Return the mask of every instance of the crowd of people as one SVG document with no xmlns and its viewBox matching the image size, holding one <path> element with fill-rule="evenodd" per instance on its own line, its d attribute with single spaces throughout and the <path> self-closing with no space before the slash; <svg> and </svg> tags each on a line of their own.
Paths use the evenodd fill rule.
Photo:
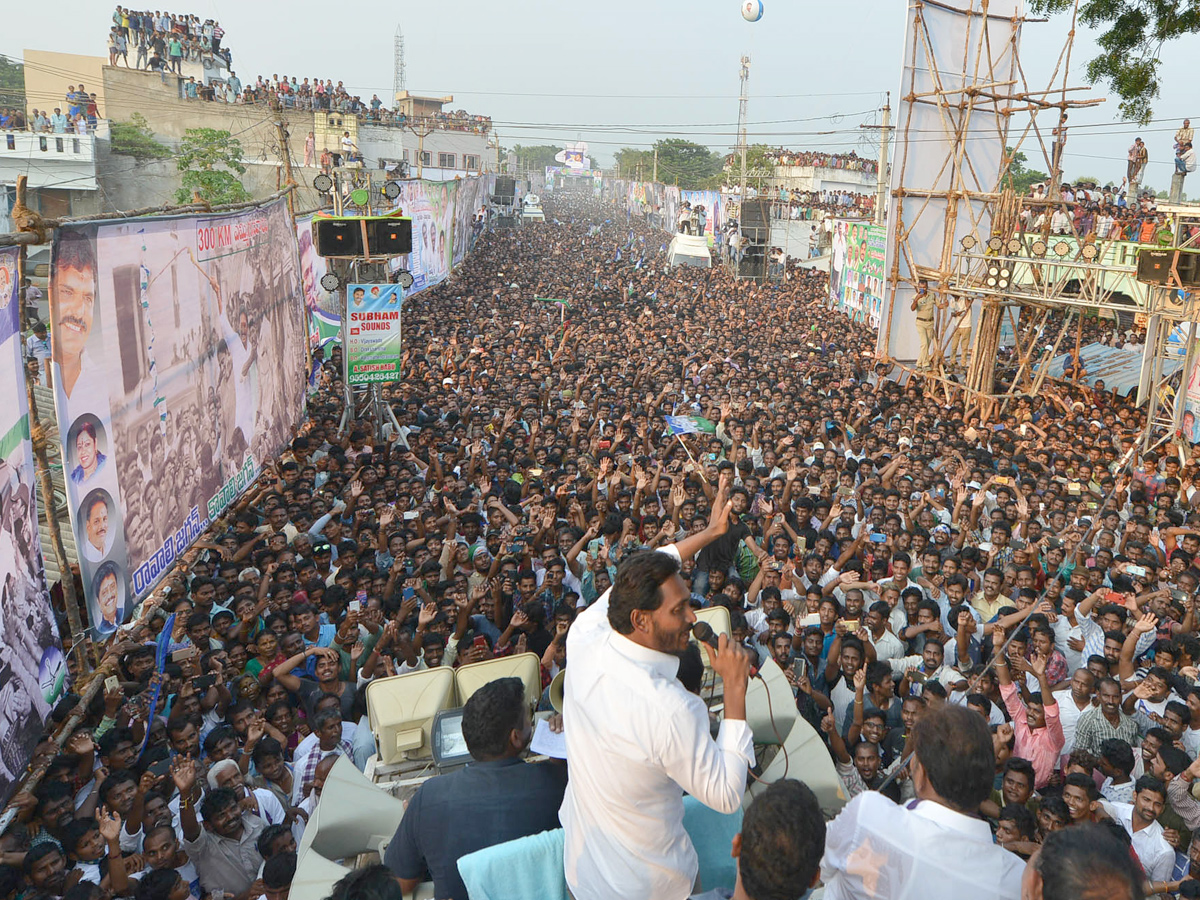
<svg viewBox="0 0 1200 900">
<path fill-rule="evenodd" d="M 199 85 L 196 94 L 188 93 L 191 98 L 218 102 L 252 104 L 307 110 L 329 110 L 355 116 L 360 124 L 376 124 L 402 127 L 485 133 L 491 130 L 491 117 L 471 114 L 464 110 L 439 111 L 429 115 L 409 116 L 398 109 L 389 108 L 375 93 L 368 102 L 349 91 L 341 80 L 334 84 L 333 80 L 273 74 L 269 79 L 259 75 L 255 82 L 243 85 L 236 73 L 231 71 L 225 80 L 216 79 L 205 85 Z"/>
<path fill-rule="evenodd" d="M 364 687 L 374 678 L 533 651 L 541 660 L 543 688 L 569 664 L 566 639 L 578 614 L 610 588 L 624 559 L 702 533 L 727 515 L 728 529 L 680 566 L 692 608 L 726 606 L 733 636 L 764 665 L 780 665 L 802 716 L 823 735 L 852 804 L 842 816 L 902 816 L 898 803 L 938 796 L 971 824 L 952 855 L 928 846 L 926 864 L 960 887 L 977 849 L 1005 874 L 980 896 L 1016 897 L 1009 876 L 1024 856 L 1049 884 L 1064 845 L 1101 828 L 1160 895 L 1200 874 L 1200 804 L 1191 791 L 1200 753 L 1196 455 L 1174 445 L 1138 452 L 1144 413 L 1124 398 L 1063 382 L 985 422 L 912 380 L 899 384 L 873 356 L 876 334 L 829 308 L 827 275 L 794 267 L 773 284 L 734 280 L 726 269 L 664 269 L 661 233 L 590 197 L 557 194 L 546 200 L 547 223 L 487 233 L 454 276 L 406 305 L 402 381 L 381 387 L 400 428 L 362 417 L 338 432 L 344 400 L 340 351 L 319 360 L 305 424 L 237 505 L 220 517 L 166 582 L 163 602 L 116 636 L 100 673 L 116 677 L 83 711 L 64 701 L 54 721 L 82 711 L 82 721 L 61 747 L 44 739 L 34 754 L 41 784 L 14 797 L 19 819 L 0 839 L 0 882 L 25 897 L 97 900 L 103 891 L 150 900 L 212 895 L 281 900 L 295 868 L 294 848 L 338 756 L 363 766 L 375 748 L 365 717 Z M 386 860 L 403 882 L 442 872 L 449 846 L 495 842 L 472 793 L 447 791 L 455 828 L 428 828 Z M 830 897 L 900 896 L 896 881 L 875 892 L 847 888 L 854 819 L 837 818 L 821 836 L 806 830 Z M 484 717 L 479 746 L 483 759 L 515 759 L 528 723 Z M 697 416 L 713 426 L 678 438 L 664 429 L 664 415 Z M 153 644 L 174 614 L 169 659 L 158 673 Z M 949 727 L 963 752 L 934 759 L 937 736 Z M 491 782 L 534 818 L 513 780 Z M 532 302 L 534 297 L 564 298 L 566 311 Z M 538 802 L 557 808 L 553 788 L 541 785 Z M 770 867 L 784 848 L 752 858 Z M 446 881 L 437 896 L 466 897 Z"/>
<path fill-rule="evenodd" d="M 1173 244 L 1176 236 L 1166 228 L 1168 218 L 1159 212 L 1155 191 L 1141 187 L 1149 159 L 1148 148 L 1139 135 L 1128 150 L 1126 175 L 1119 184 L 1108 183 L 1101 187 L 1092 181 L 1062 182 L 1052 198 L 1052 183 L 1046 182 L 1031 185 L 1026 196 L 1032 202 L 1023 204 L 1019 217 L 1021 231 L 1047 233 L 1064 236 L 1073 235 L 1088 242 L 1108 240 Z M 1193 144 L 1194 132 L 1188 119 L 1184 119 L 1182 125 L 1173 135 L 1174 172 L 1184 177 L 1196 169 L 1197 162 Z M 1055 161 L 1061 161 L 1062 145 L 1056 141 L 1053 151 Z M 1200 229 L 1188 225 L 1190 234 L 1183 237 L 1195 238 Z M 1065 127 L 1054 132 L 1065 143 Z"/>
<path fill-rule="evenodd" d="M 876 194 L 832 190 L 810 191 L 792 190 L 780 187 L 776 190 L 772 199 L 772 216 L 777 219 L 804 220 L 818 219 L 826 215 L 868 217 L 873 215 L 876 201 Z"/>
<path fill-rule="evenodd" d="M 873 174 L 877 172 L 877 161 L 860 157 L 853 151 L 847 154 L 830 153 L 825 151 L 795 151 L 780 147 L 766 150 L 765 156 L 774 166 L 785 167 L 804 167 L 827 168 L 863 172 Z M 734 159 L 732 154 L 726 158 L 726 165 L 734 165 Z"/>
<path fill-rule="evenodd" d="M 114 11 L 107 41 L 110 65 L 130 67 L 129 54 L 134 53 L 134 69 L 163 69 L 181 75 L 183 61 L 220 60 L 227 69 L 233 64 L 230 49 L 221 45 L 225 33 L 218 20 L 209 18 L 202 21 L 197 15 L 144 10 L 138 11 L 118 6 Z"/>
<path fill-rule="evenodd" d="M 42 134 L 68 134 L 83 135 L 93 133 L 101 116 L 96 93 L 88 91 L 83 83 L 77 85 L 69 85 L 64 96 L 63 105 L 50 110 L 31 108 L 28 116 L 19 108 L 0 109 L 0 131 L 29 131 Z"/>
</svg>

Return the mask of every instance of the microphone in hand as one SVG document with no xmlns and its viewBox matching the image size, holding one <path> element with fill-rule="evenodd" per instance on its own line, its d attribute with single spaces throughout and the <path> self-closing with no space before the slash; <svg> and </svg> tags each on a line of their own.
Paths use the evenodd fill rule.
<svg viewBox="0 0 1200 900">
<path fill-rule="evenodd" d="M 711 649 L 710 658 L 710 664 L 715 671 L 725 679 L 727 674 L 717 664 L 721 648 L 718 636 L 707 622 L 699 620 L 692 625 L 692 635 L 700 642 L 705 644 Z M 746 650 L 728 639 L 726 649 L 748 659 L 748 654 Z M 748 677 L 760 677 L 756 666 L 751 663 L 748 667 Z"/>
</svg>

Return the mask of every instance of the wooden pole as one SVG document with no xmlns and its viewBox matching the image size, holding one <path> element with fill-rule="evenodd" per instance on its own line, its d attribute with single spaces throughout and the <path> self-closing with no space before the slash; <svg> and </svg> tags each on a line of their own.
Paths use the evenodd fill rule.
<svg viewBox="0 0 1200 900">
<path fill-rule="evenodd" d="M 278 119 L 276 125 L 280 144 L 285 182 L 284 186 L 293 189 L 296 183 L 294 178 L 290 153 L 290 148 L 288 140 L 289 135 L 284 120 Z M 294 190 L 287 190 L 287 203 L 289 214 L 292 218 L 294 223 L 295 214 L 294 205 Z"/>
<path fill-rule="evenodd" d="M 80 614 L 78 598 L 75 589 L 74 575 L 69 565 L 54 504 L 54 493 L 46 451 L 47 443 L 46 429 L 41 423 L 34 392 L 34 382 L 27 365 L 24 373 L 29 412 L 30 432 L 40 492 L 52 548 L 59 569 L 72 646 L 78 641 L 90 642 L 85 633 Z M 25 207 L 27 182 L 26 175 L 18 175 L 16 190 L 16 206 Z M 27 246 L 23 244 L 19 246 L 17 281 L 19 286 L 25 279 Z M 24 298 L 19 296 L 21 332 L 26 329 Z M 82 673 L 88 672 L 90 664 L 84 652 L 77 656 Z"/>
</svg>

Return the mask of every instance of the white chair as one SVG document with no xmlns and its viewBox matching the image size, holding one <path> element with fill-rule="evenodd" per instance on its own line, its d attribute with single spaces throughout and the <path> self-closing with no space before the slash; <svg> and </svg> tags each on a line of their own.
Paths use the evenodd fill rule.
<svg viewBox="0 0 1200 900">
<path fill-rule="evenodd" d="M 455 707 L 455 677 L 453 669 L 449 666 L 423 670 L 371 681 L 366 688 L 367 709 L 371 729 L 376 738 L 380 760 L 385 765 L 397 764 L 402 760 L 428 757 L 431 753 L 430 737 L 433 720 L 438 711 Z"/>
<path fill-rule="evenodd" d="M 513 677 L 519 678 L 524 682 L 526 699 L 531 708 L 536 706 L 541 696 L 540 658 L 534 653 L 525 653 L 463 665 L 455 671 L 455 682 L 457 690 L 457 704 L 462 707 L 474 693 L 484 685 L 500 678 Z"/>
</svg>

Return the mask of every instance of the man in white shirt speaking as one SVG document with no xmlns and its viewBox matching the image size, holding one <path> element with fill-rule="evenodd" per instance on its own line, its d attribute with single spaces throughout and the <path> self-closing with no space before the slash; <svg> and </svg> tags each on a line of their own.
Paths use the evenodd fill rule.
<svg viewBox="0 0 1200 900">
<path fill-rule="evenodd" d="M 575 900 L 682 900 L 692 893 L 698 869 L 698 857 L 683 826 L 683 791 L 722 813 L 739 809 L 754 756 L 751 732 L 745 721 L 745 697 L 751 662 L 747 652 L 721 635 L 717 653 L 708 650 L 711 664 L 724 683 L 724 718 L 715 741 L 711 738 L 707 708 L 701 698 L 686 691 L 675 675 L 696 616 L 690 607 L 688 587 L 679 574 L 680 564 L 728 530 L 729 484 L 723 479 L 707 529 L 661 551 L 635 553 L 620 564 L 613 588 L 579 616 L 567 635 L 568 668 L 563 713 L 570 777 L 560 815 L 565 831 L 566 882 Z"/>
</svg>

